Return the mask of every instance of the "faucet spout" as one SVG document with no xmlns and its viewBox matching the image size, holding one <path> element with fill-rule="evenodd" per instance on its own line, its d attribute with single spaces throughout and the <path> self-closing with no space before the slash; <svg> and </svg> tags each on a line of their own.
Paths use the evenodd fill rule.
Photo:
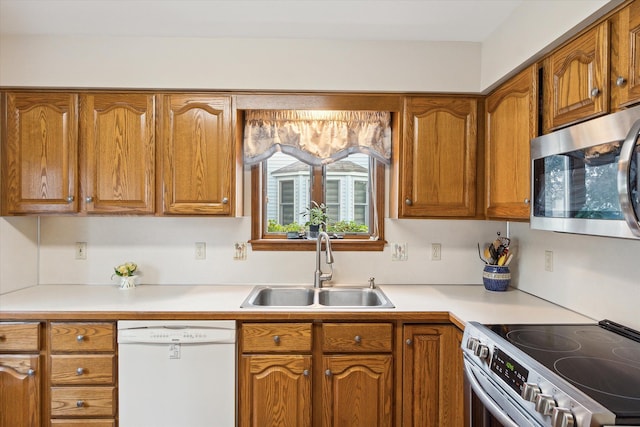
<svg viewBox="0 0 640 427">
<path fill-rule="evenodd" d="M 319 233 L 316 243 L 316 266 L 314 276 L 314 288 L 322 288 L 323 282 L 332 280 L 333 269 L 332 265 L 334 261 L 331 246 L 330 238 L 325 231 Z M 321 263 L 322 241 L 325 241 L 326 250 L 325 261 L 331 270 L 329 273 L 323 273 L 321 269 Z"/>
</svg>

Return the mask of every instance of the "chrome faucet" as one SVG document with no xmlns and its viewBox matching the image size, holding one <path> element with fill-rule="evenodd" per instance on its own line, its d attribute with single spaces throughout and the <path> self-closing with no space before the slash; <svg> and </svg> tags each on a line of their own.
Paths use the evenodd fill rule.
<svg viewBox="0 0 640 427">
<path fill-rule="evenodd" d="M 322 231 L 318 235 L 316 243 L 316 267 L 314 277 L 314 288 L 322 288 L 323 282 L 332 280 L 333 269 L 332 265 L 334 261 L 331 246 L 330 237 L 326 232 Z M 326 250 L 326 264 L 328 264 L 331 270 L 329 273 L 322 273 L 320 266 L 321 261 L 322 241 L 325 240 Z"/>
</svg>

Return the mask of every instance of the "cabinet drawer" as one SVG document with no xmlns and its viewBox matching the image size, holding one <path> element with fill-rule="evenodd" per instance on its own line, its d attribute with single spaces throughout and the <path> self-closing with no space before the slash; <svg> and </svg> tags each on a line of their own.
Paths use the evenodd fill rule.
<svg viewBox="0 0 640 427">
<path fill-rule="evenodd" d="M 63 419 L 51 419 L 51 427 L 115 427 L 115 420 L 95 419 L 81 419 L 77 420 L 69 419 L 71 420 Z"/>
<path fill-rule="evenodd" d="M 392 352 L 392 324 L 384 323 L 327 323 L 322 325 L 323 335 L 323 351 L 328 352 Z"/>
<path fill-rule="evenodd" d="M 0 351 L 38 351 L 40 347 L 39 332 L 40 323 L 0 323 Z"/>
<path fill-rule="evenodd" d="M 115 329 L 114 324 L 110 323 L 85 322 L 79 323 L 64 323 L 51 323 L 51 352 L 75 352 L 98 351 L 115 351 Z"/>
<path fill-rule="evenodd" d="M 102 385 L 110 385 L 114 384 L 115 361 L 115 355 L 55 355 L 51 357 L 51 383 L 55 385 L 95 384 Z"/>
<path fill-rule="evenodd" d="M 312 325 L 309 323 L 251 323 L 242 325 L 242 343 L 244 352 L 310 352 L 312 344 Z"/>
<path fill-rule="evenodd" d="M 116 391 L 115 387 L 51 387 L 51 417 L 70 417 L 115 416 L 115 395 Z"/>
</svg>

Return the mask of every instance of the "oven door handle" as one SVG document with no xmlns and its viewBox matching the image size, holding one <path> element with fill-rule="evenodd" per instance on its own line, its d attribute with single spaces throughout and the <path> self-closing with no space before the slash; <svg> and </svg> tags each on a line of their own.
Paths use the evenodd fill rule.
<svg viewBox="0 0 640 427">
<path fill-rule="evenodd" d="M 503 411 L 484 390 L 475 377 L 473 372 L 465 360 L 464 367 L 465 373 L 470 385 L 477 396 L 484 405 L 501 424 L 505 427 L 519 427 L 511 418 L 506 415 Z"/>
</svg>

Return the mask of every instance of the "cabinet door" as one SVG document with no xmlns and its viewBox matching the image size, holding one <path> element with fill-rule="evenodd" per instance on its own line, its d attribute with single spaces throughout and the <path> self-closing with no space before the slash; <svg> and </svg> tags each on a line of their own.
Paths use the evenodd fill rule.
<svg viewBox="0 0 640 427">
<path fill-rule="evenodd" d="M 86 213 L 134 213 L 141 214 L 154 212 L 155 177 L 155 96 L 144 94 L 128 94 L 107 93 L 83 95 L 81 99 L 82 157 L 82 175 L 83 179 L 82 204 Z"/>
<path fill-rule="evenodd" d="M 612 82 L 612 91 L 611 95 L 612 103 L 612 108 L 617 109 L 640 101 L 640 1 L 634 1 L 614 16 L 615 30 L 612 34 L 611 64 L 612 68 L 611 78 Z"/>
<path fill-rule="evenodd" d="M 1 148 L 3 209 L 3 215 L 38 213 L 71 213 L 78 211 L 76 178 L 77 176 L 77 144 L 78 138 L 77 95 L 66 93 L 10 93 L 6 93 L 2 144 Z"/>
<path fill-rule="evenodd" d="M 403 427 L 462 426 L 464 418 L 463 407 L 463 369 L 458 330 L 453 325 L 406 325 L 404 329 L 403 376 Z"/>
<path fill-rule="evenodd" d="M 552 129 L 607 113 L 609 109 L 609 22 L 604 22 L 597 26 L 557 50 L 546 59 L 544 65 L 544 106 L 548 109 L 543 112 L 545 133 Z"/>
<path fill-rule="evenodd" d="M 477 100 L 473 98 L 436 98 L 410 97 L 406 99 L 404 126 L 400 165 L 401 171 L 400 197 L 399 204 L 400 217 L 467 217 L 475 215 L 476 202 L 477 118 Z"/>
<path fill-rule="evenodd" d="M 0 426 L 40 427 L 40 395 L 41 390 L 40 361 L 40 355 L 0 355 Z"/>
<path fill-rule="evenodd" d="M 485 161 L 487 198 L 486 213 L 487 218 L 514 219 L 529 219 L 530 185 L 530 140 L 537 135 L 537 66 L 534 65 L 525 70 L 493 92 L 486 100 L 486 154 Z"/>
<path fill-rule="evenodd" d="M 392 399 L 393 393 L 392 368 L 392 355 L 353 355 L 346 356 L 323 356 L 322 402 L 322 427 L 389 427 L 393 425 Z"/>
<path fill-rule="evenodd" d="M 310 355 L 244 355 L 241 359 L 241 369 L 239 389 L 239 427 L 312 427 L 312 383 L 311 379 L 312 365 Z"/>
<path fill-rule="evenodd" d="M 223 96 L 163 94 L 161 123 L 162 129 L 162 139 L 163 214 L 209 214 L 232 215 L 235 164 L 235 146 L 232 129 L 233 123 L 231 115 L 231 97 Z"/>
</svg>

